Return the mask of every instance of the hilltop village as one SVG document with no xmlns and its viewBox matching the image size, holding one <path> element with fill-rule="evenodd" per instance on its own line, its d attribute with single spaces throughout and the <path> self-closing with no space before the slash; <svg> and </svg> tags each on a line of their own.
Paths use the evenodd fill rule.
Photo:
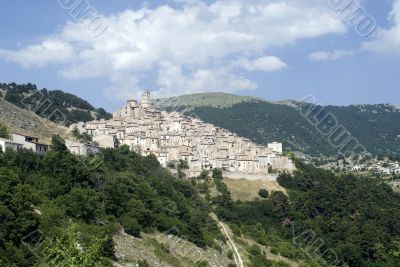
<svg viewBox="0 0 400 267">
<path fill-rule="evenodd" d="M 133 150 L 145 155 L 154 154 L 162 166 L 166 167 L 171 162 L 187 161 L 188 167 L 186 173 L 187 177 L 196 177 L 204 170 L 209 170 L 215 168 L 223 168 L 227 177 L 260 176 L 267 175 L 270 169 L 292 171 L 296 167 L 288 157 L 282 155 L 282 144 L 274 142 L 264 147 L 258 146 L 247 139 L 240 137 L 226 130 L 204 122 L 196 118 L 187 117 L 177 112 L 162 112 L 156 109 L 151 100 L 149 91 L 142 94 L 141 103 L 134 99 L 128 101 L 126 106 L 114 113 L 112 119 L 88 122 L 71 125 L 71 128 L 77 128 L 81 133 L 85 132 L 93 136 L 93 140 L 101 147 L 114 147 L 118 145 L 127 145 Z"/>
</svg>

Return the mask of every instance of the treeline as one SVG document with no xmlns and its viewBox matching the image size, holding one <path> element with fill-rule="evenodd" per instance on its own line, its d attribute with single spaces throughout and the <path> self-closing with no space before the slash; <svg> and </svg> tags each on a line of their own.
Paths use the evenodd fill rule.
<svg viewBox="0 0 400 267">
<path fill-rule="evenodd" d="M 162 168 L 154 156 L 143 157 L 123 146 L 117 149 L 104 149 L 100 155 L 88 157 L 79 157 L 69 153 L 62 139 L 54 137 L 50 152 L 42 158 L 29 150 L 0 152 L 0 266 L 35 266 L 40 262 L 65 264 L 61 266 L 109 266 L 114 254 L 112 236 L 123 228 L 129 234 L 140 237 L 143 232 L 161 231 L 176 234 L 193 242 L 200 247 L 214 246 L 214 238 L 222 238 L 217 226 L 208 215 L 210 207 L 204 199 L 200 198 L 195 187 L 190 181 L 178 179 Z"/>
<path fill-rule="evenodd" d="M 55 122 L 60 122 L 65 123 L 69 122 L 73 123 L 81 121 L 85 122 L 95 119 L 108 119 L 112 117 L 112 115 L 108 113 L 102 108 L 96 108 L 86 101 L 74 95 L 58 90 L 51 90 L 43 89 L 39 90 L 36 85 L 30 83 L 24 84 L 9 83 L 9 84 L 0 83 L 0 90 L 4 90 L 4 99 L 22 108 L 31 110 L 40 116 L 47 118 Z"/>
<path fill-rule="evenodd" d="M 333 155 L 338 153 L 337 149 L 331 146 L 327 138 L 323 135 L 293 106 L 274 104 L 262 101 L 241 102 L 228 108 L 202 107 L 197 107 L 189 112 L 194 114 L 203 120 L 236 133 L 240 136 L 248 138 L 256 143 L 264 145 L 269 142 L 278 141 L 283 142 L 286 150 L 291 151 L 300 151 L 312 156 L 325 155 Z M 400 159 L 400 124 L 395 122 L 400 121 L 400 111 L 389 105 L 365 105 L 361 106 L 329 106 L 315 110 L 322 111 L 316 116 L 321 119 L 330 113 L 336 117 L 339 124 L 344 126 L 361 144 L 365 146 L 368 152 L 378 155 L 389 156 L 395 159 Z"/>
<path fill-rule="evenodd" d="M 232 224 L 237 233 L 247 234 L 262 244 L 276 247 L 281 254 L 294 259 L 300 259 L 308 255 L 295 250 L 287 244 L 302 243 L 306 246 L 312 245 L 313 241 L 318 240 L 314 247 L 298 247 L 316 255 L 313 261 L 323 265 L 336 264 L 335 266 L 380 266 L 400 266 L 400 195 L 393 192 L 389 186 L 378 179 L 368 178 L 359 178 L 352 175 L 335 176 L 332 172 L 327 171 L 297 162 L 298 169 L 294 175 L 284 174 L 279 176 L 278 183 L 289 190 L 289 198 L 281 193 L 273 193 L 269 198 L 247 202 L 239 202 L 225 201 L 217 210 L 219 216 Z M 330 259 L 323 256 L 326 251 L 330 251 Z M 286 239 L 286 244 L 281 241 Z M 299 239 L 303 242 L 295 242 Z"/>
</svg>

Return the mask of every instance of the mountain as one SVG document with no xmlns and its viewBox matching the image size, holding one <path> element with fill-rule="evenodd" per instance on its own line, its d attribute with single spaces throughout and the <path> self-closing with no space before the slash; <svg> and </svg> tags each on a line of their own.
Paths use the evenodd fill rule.
<svg viewBox="0 0 400 267">
<path fill-rule="evenodd" d="M 236 101 L 230 101 L 228 105 L 218 106 L 214 104 L 215 94 L 201 94 L 201 98 L 197 95 L 171 98 L 164 100 L 160 108 L 167 110 L 176 109 L 181 110 L 188 108 L 190 115 L 194 115 L 207 122 L 229 130 L 241 136 L 249 139 L 261 145 L 274 141 L 282 142 L 288 151 L 297 151 L 313 156 L 337 154 L 338 150 L 331 146 L 326 136 L 322 135 L 318 129 L 299 112 L 299 102 L 289 100 L 275 103 L 252 97 L 236 97 L 229 95 L 229 99 L 241 99 Z M 386 104 L 371 105 L 333 106 L 315 107 L 314 113 L 321 111 L 317 116 L 321 119 L 328 114 L 332 114 L 337 119 L 338 123 L 347 129 L 370 153 L 400 158 L 400 111 L 397 107 Z M 190 100 L 185 102 L 186 98 Z"/>
<path fill-rule="evenodd" d="M 113 116 L 101 108 L 96 108 L 86 101 L 74 95 L 58 90 L 51 90 L 43 89 L 39 90 L 36 85 L 30 83 L 24 84 L 8 83 L 10 84 L 0 83 L 0 97 L 3 97 L 7 101 L 19 107 L 33 111 L 40 116 L 55 122 L 60 122 L 67 125 L 71 123 L 82 121 L 84 122 L 96 119 L 107 119 Z"/>
<path fill-rule="evenodd" d="M 241 96 L 225 93 L 220 93 L 201 93 L 168 98 L 158 99 L 154 100 L 154 104 L 162 109 L 174 106 L 180 106 L 184 105 L 190 107 L 197 107 L 208 106 L 220 108 L 229 107 L 233 106 L 234 104 L 256 100 L 259 98 L 248 96 Z"/>
</svg>

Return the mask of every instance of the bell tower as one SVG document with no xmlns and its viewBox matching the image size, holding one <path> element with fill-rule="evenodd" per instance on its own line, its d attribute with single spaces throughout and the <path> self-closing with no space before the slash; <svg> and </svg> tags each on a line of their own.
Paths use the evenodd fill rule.
<svg viewBox="0 0 400 267">
<path fill-rule="evenodd" d="M 151 102 L 150 93 L 151 92 L 147 91 L 143 93 L 141 100 L 141 106 L 144 108 L 151 108 L 153 107 L 153 103 Z"/>
</svg>

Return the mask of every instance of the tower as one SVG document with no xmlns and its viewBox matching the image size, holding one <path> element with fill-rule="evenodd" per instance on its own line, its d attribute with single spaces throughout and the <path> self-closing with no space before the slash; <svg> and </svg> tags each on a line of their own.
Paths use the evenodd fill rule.
<svg viewBox="0 0 400 267">
<path fill-rule="evenodd" d="M 138 118 L 139 116 L 139 109 L 138 105 L 137 100 L 133 99 L 129 99 L 131 100 L 128 100 L 128 105 L 126 106 L 128 110 L 128 117 L 133 118 Z"/>
<path fill-rule="evenodd" d="M 147 91 L 143 93 L 141 100 L 141 106 L 144 108 L 152 108 L 153 106 L 152 101 L 151 103 L 150 93 L 151 92 Z"/>
</svg>

